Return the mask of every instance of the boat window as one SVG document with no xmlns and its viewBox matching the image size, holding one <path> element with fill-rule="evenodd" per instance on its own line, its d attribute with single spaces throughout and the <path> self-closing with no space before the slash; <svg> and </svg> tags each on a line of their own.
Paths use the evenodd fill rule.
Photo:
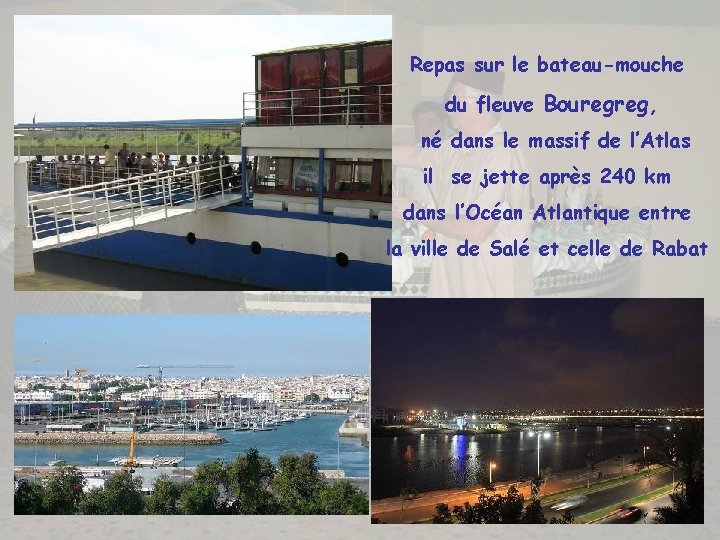
<svg viewBox="0 0 720 540">
<path fill-rule="evenodd" d="M 344 84 L 358 84 L 358 57 L 356 49 L 349 49 L 344 51 Z"/>
<path fill-rule="evenodd" d="M 297 191 L 309 191 L 316 192 L 318 187 L 319 167 L 319 159 L 294 158 L 293 163 L 293 189 Z M 324 187 L 327 191 L 329 178 L 329 167 L 326 162 L 324 170 Z"/>
<path fill-rule="evenodd" d="M 369 192 L 372 181 L 372 176 L 373 160 L 353 160 L 351 161 L 336 161 L 335 170 L 335 190 L 342 192 L 354 192 L 358 191 Z"/>
<path fill-rule="evenodd" d="M 291 175 L 292 158 L 278 158 L 267 156 L 258 156 L 257 161 L 256 186 L 267 189 L 284 190 L 289 188 Z"/>
</svg>

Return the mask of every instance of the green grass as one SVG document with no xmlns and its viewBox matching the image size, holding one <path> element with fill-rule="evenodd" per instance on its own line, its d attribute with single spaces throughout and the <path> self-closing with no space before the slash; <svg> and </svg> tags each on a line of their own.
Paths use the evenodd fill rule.
<svg viewBox="0 0 720 540">
<path fill-rule="evenodd" d="M 157 147 L 160 152 L 175 154 L 178 149 L 181 154 L 196 154 L 199 139 L 201 151 L 205 150 L 205 145 L 210 145 L 212 151 L 216 146 L 220 146 L 229 154 L 240 154 L 240 131 L 231 129 L 207 130 L 178 129 L 170 131 L 151 131 L 131 130 L 118 132 L 109 130 L 75 131 L 57 132 L 55 139 L 51 131 L 22 132 L 26 136 L 18 140 L 20 155 L 35 155 L 40 154 L 47 156 L 58 154 L 83 154 L 83 148 L 88 155 L 103 155 L 102 145 L 107 144 L 116 152 L 126 141 L 130 151 L 151 151 L 155 154 L 157 134 Z M 17 151 L 17 144 L 13 150 Z"/>
<path fill-rule="evenodd" d="M 650 500 L 666 493 L 671 492 L 673 488 L 673 484 L 671 483 L 639 496 L 629 499 L 618 504 L 612 505 L 596 511 L 576 517 L 576 523 L 589 523 L 604 518 L 608 516 L 618 509 L 624 506 L 632 506 Z"/>
</svg>

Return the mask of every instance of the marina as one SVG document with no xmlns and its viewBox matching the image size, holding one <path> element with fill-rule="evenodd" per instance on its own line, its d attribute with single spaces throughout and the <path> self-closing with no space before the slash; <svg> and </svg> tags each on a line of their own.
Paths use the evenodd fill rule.
<svg viewBox="0 0 720 540">
<path fill-rule="evenodd" d="M 215 459 L 230 462 L 239 454 L 245 452 L 250 448 L 255 448 L 275 461 L 285 452 L 297 453 L 310 452 L 317 454 L 320 469 L 339 470 L 347 477 L 367 477 L 369 469 L 369 453 L 366 445 L 361 438 L 339 436 L 338 431 L 344 419 L 335 415 L 316 415 L 302 421 L 289 423 L 277 429 L 236 431 L 224 430 L 220 432 L 226 443 L 206 445 L 190 444 L 181 433 L 163 434 L 165 438 L 173 435 L 175 443 L 142 441 L 146 433 L 138 433 L 137 459 L 153 460 L 156 456 L 184 458 L 177 465 L 181 467 L 194 467 Z M 91 466 L 106 465 L 120 457 L 129 444 L 129 434 L 123 434 L 123 439 L 114 444 L 69 444 L 65 442 L 57 442 L 50 444 L 35 444 L 29 441 L 25 444 L 15 444 L 14 461 L 16 467 L 26 467 L 40 466 L 57 459 L 79 466 Z M 34 433 L 15 434 L 29 439 L 35 437 Z M 209 433 L 208 436 L 219 437 L 218 433 Z M 66 434 L 73 437 L 79 434 Z"/>
</svg>

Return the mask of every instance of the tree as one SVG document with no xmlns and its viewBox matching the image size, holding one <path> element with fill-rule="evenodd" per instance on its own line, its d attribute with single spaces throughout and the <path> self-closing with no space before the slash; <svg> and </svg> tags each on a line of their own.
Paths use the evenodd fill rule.
<svg viewBox="0 0 720 540">
<path fill-rule="evenodd" d="M 453 512 L 459 523 L 521 523 L 523 515 L 524 498 L 515 486 L 511 486 L 508 490 L 506 495 L 495 493 L 488 495 L 484 493 L 479 496 L 478 502 L 473 505 L 467 503 L 462 507 L 454 507 Z"/>
<path fill-rule="evenodd" d="M 202 464 L 198 466 L 194 475 L 193 476 L 193 480 L 197 482 L 201 482 L 220 487 L 228 487 L 228 475 L 226 469 L 224 468 L 220 459 L 215 459 L 215 460 Z"/>
<path fill-rule="evenodd" d="M 275 514 L 277 506 L 273 496 L 268 491 L 268 487 L 275 474 L 275 468 L 268 458 L 260 455 L 257 449 L 249 449 L 247 453 L 238 455 L 234 462 L 227 467 L 226 472 L 231 494 L 235 499 L 235 510 L 241 514 Z"/>
<path fill-rule="evenodd" d="M 432 519 L 433 524 L 453 524 L 453 517 L 451 512 L 447 504 L 442 503 L 437 505 L 436 506 L 436 512 Z"/>
<path fill-rule="evenodd" d="M 574 517 L 571 511 L 569 509 L 564 512 L 560 518 L 554 517 L 550 519 L 549 523 L 554 524 L 574 524 Z"/>
<path fill-rule="evenodd" d="M 312 453 L 305 453 L 297 455 L 287 453 L 280 456 L 278 463 L 278 470 L 270 485 L 270 489 L 277 498 L 284 512 L 288 514 L 315 514 L 318 495 L 326 482 L 323 476 L 317 470 L 317 456 Z"/>
<path fill-rule="evenodd" d="M 36 481 L 24 480 L 19 481 L 14 493 L 14 512 L 16 515 L 41 514 L 45 513 L 43 505 L 44 492 L 42 484 Z"/>
<path fill-rule="evenodd" d="M 526 507 L 524 497 L 515 486 L 511 486 L 505 495 L 498 493 L 488 495 L 484 493 L 479 496 L 478 502 L 472 505 L 467 502 L 462 506 L 455 506 L 451 513 L 446 503 L 438 504 L 433 519 L 433 523 L 445 524 L 454 523 L 497 524 L 519 523 L 532 524 L 543 524 L 548 522 L 542 510 L 539 499 L 535 498 Z M 575 520 L 569 511 L 560 518 L 552 518 L 549 522 L 562 524 L 571 523 Z"/>
<path fill-rule="evenodd" d="M 162 475 L 155 481 L 152 492 L 147 500 L 146 507 L 147 513 L 155 515 L 171 515 L 179 513 L 178 505 L 181 492 L 180 486 L 166 475 Z"/>
<path fill-rule="evenodd" d="M 654 431 L 652 443 L 646 457 L 651 462 L 670 467 L 673 471 L 673 477 L 678 471 L 680 478 L 671 497 L 672 505 L 656 509 L 656 523 L 704 523 L 704 426 L 701 421 L 684 420 L 668 428 L 660 427 Z"/>
<path fill-rule="evenodd" d="M 530 482 L 531 494 L 532 498 L 539 498 L 541 488 L 545 483 L 546 479 L 541 473 L 541 475 L 533 477 Z"/>
<path fill-rule="evenodd" d="M 143 512 L 144 502 L 141 490 L 142 484 L 142 479 L 132 477 L 130 472 L 122 470 L 109 477 L 103 487 L 90 489 L 80 506 L 82 514 L 103 515 L 138 515 Z"/>
<path fill-rule="evenodd" d="M 84 515 L 103 515 L 107 513 L 107 505 L 104 491 L 102 487 L 92 487 L 85 495 L 79 506 L 79 512 Z"/>
<path fill-rule="evenodd" d="M 44 499 L 43 503 L 45 511 L 49 514 L 75 514 L 83 497 L 83 487 L 85 483 L 83 476 L 77 467 L 73 466 L 59 466 L 48 478 L 43 489 Z"/>
<path fill-rule="evenodd" d="M 704 523 L 704 478 L 702 475 L 689 481 L 685 478 L 681 483 L 681 488 L 670 495 L 672 505 L 654 509 L 655 514 L 656 512 L 655 523 L 676 524 Z"/>
<path fill-rule="evenodd" d="M 547 523 L 547 518 L 545 517 L 541 507 L 540 501 L 538 498 L 534 498 L 525 508 L 522 518 L 522 523 L 531 524 L 543 524 Z"/>
<path fill-rule="evenodd" d="M 313 392 L 308 395 L 304 396 L 304 401 L 309 402 L 316 402 L 320 401 L 320 396 L 316 393 Z"/>
<path fill-rule="evenodd" d="M 219 510 L 218 503 L 219 491 L 217 486 L 204 482 L 197 482 L 193 480 L 181 484 L 181 493 L 179 503 L 179 509 L 182 514 L 189 515 L 206 515 L 217 514 Z"/>
<path fill-rule="evenodd" d="M 337 482 L 323 486 L 318 494 L 317 498 L 316 509 L 318 514 L 337 515 L 367 515 L 369 511 L 368 495 L 345 479 Z"/>
</svg>

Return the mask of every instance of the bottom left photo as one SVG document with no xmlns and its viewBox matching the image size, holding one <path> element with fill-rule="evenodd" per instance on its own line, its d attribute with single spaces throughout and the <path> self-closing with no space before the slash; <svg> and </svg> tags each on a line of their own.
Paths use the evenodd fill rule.
<svg viewBox="0 0 720 540">
<path fill-rule="evenodd" d="M 14 318 L 14 514 L 271 514 L 369 514 L 369 319 L 368 315 L 102 316 L 28 315 Z"/>
</svg>

